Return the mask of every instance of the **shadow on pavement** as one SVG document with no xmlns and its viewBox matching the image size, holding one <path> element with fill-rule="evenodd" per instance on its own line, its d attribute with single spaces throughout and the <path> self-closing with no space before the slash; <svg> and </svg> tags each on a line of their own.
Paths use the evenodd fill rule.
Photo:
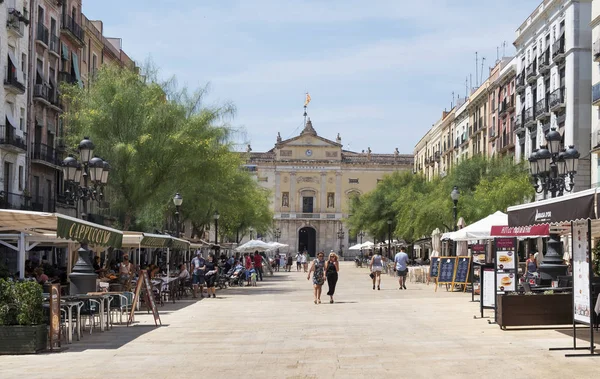
<svg viewBox="0 0 600 379">
<path fill-rule="evenodd" d="M 585 347 L 589 346 L 590 340 L 590 333 L 588 327 L 577 327 L 577 341 L 578 339 L 577 347 Z M 565 346 L 571 346 L 573 339 L 573 330 L 571 326 L 568 330 L 564 329 L 556 330 L 558 332 L 571 338 L 567 339 L 569 340 L 565 340 Z M 597 339 L 600 338 L 600 333 L 594 329 L 594 340 L 596 344 L 599 340 Z M 582 340 L 586 342 L 584 346 Z"/>
</svg>

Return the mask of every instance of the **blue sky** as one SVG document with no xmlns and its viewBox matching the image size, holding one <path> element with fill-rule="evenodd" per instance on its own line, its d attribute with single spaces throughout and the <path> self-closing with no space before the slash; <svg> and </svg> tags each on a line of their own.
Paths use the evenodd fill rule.
<svg viewBox="0 0 600 379">
<path fill-rule="evenodd" d="M 465 79 L 471 74 L 475 85 L 475 53 L 485 58 L 484 73 L 496 61 L 498 47 L 500 54 L 513 55 L 515 30 L 539 4 L 540 0 L 327 0 L 83 0 L 83 11 L 89 19 L 102 19 L 106 36 L 123 38 L 123 49 L 135 60 L 143 63 L 150 57 L 164 78 L 175 76 L 180 84 L 195 88 L 210 83 L 209 104 L 232 101 L 238 109 L 233 125 L 246 131 L 240 138 L 240 148 L 247 140 L 255 151 L 265 151 L 273 147 L 278 131 L 284 139 L 298 134 L 302 127 L 304 94 L 308 91 L 312 98 L 308 112 L 319 135 L 333 140 L 339 132 L 345 149 L 359 151 L 369 148 L 378 153 L 392 153 L 396 147 L 403 153 L 412 153 L 415 145 L 452 101 L 452 92 L 465 96 Z M 481 74 L 481 59 L 478 69 Z"/>
</svg>

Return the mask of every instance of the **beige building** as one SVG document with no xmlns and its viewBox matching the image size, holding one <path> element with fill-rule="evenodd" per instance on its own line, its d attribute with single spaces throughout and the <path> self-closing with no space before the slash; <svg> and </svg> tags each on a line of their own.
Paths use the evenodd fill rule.
<svg viewBox="0 0 600 379">
<path fill-rule="evenodd" d="M 339 134 L 334 141 L 318 136 L 309 118 L 301 134 L 285 141 L 278 135 L 275 147 L 268 152 L 258 153 L 250 153 L 246 167 L 254 174 L 261 185 L 272 192 L 272 208 L 274 212 L 274 229 L 279 228 L 281 235 L 279 242 L 290 245 L 289 252 L 307 250 L 311 255 L 320 250 L 342 250 L 346 257 L 356 253 L 348 251 L 348 247 L 356 241 L 356 237 L 350 236 L 343 220 L 348 217 L 348 201 L 351 197 L 372 191 L 384 176 L 400 170 L 412 170 L 413 156 L 401 154 L 397 150 L 391 154 L 374 154 L 370 148 L 360 153 L 343 150 L 342 140 Z M 341 243 L 337 235 L 341 229 L 344 233 Z"/>
</svg>

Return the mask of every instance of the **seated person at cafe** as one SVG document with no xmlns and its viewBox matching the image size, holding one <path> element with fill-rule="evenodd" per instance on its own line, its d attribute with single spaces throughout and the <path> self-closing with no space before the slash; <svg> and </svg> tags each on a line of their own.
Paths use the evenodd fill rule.
<svg viewBox="0 0 600 379">
<path fill-rule="evenodd" d="M 94 259 L 93 267 L 96 274 L 100 277 L 102 277 L 104 273 L 105 270 L 101 267 L 100 262 L 100 258 L 99 256 L 95 256 Z"/>
<path fill-rule="evenodd" d="M 533 274 L 537 272 L 537 263 L 534 252 L 530 252 L 529 257 L 526 262 L 525 271 L 525 278 L 530 279 L 534 277 L 534 275 Z"/>
<path fill-rule="evenodd" d="M 160 270 L 158 266 L 153 264 L 151 264 L 148 270 L 148 273 L 150 278 L 154 278 L 157 277 Z"/>
<path fill-rule="evenodd" d="M 128 255 L 124 255 L 123 258 L 123 262 L 120 263 L 119 268 L 119 279 L 121 284 L 129 287 L 131 278 L 132 278 L 133 266 L 129 261 L 129 259 Z"/>
<path fill-rule="evenodd" d="M 31 260 L 26 260 L 25 263 L 25 277 L 34 277 L 35 275 L 34 271 L 34 267 Z"/>
<path fill-rule="evenodd" d="M 37 267 L 34 271 L 36 279 L 36 280 L 39 284 L 43 284 L 47 282 L 49 280 L 48 276 L 44 273 L 44 271 L 42 267 Z"/>
<path fill-rule="evenodd" d="M 185 280 L 190 278 L 190 275 L 185 265 L 186 264 L 181 264 L 180 267 L 180 272 L 178 277 Z"/>
</svg>

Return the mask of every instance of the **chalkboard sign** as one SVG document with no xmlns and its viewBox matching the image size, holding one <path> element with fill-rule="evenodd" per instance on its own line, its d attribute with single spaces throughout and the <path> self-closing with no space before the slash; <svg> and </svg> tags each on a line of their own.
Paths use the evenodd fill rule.
<svg viewBox="0 0 600 379">
<path fill-rule="evenodd" d="M 145 302 L 149 310 L 151 309 L 154 317 L 155 325 L 162 324 L 156 306 L 150 280 L 148 274 L 147 270 L 140 270 L 140 275 L 139 275 L 134 294 L 133 304 L 132 306 L 128 323 L 129 325 L 134 319 L 136 305 L 139 300 L 141 294 L 144 292 Z"/>
<path fill-rule="evenodd" d="M 438 283 L 453 283 L 456 265 L 456 257 L 441 257 L 440 259 L 439 268 Z"/>
<path fill-rule="evenodd" d="M 431 257 L 430 272 L 430 278 L 437 278 L 438 274 L 439 257 Z"/>
<path fill-rule="evenodd" d="M 466 284 L 468 282 L 468 278 L 470 267 L 471 261 L 471 257 L 465 256 L 461 256 L 457 257 L 457 265 L 456 272 L 454 280 L 454 283 L 462 284 Z"/>
</svg>

